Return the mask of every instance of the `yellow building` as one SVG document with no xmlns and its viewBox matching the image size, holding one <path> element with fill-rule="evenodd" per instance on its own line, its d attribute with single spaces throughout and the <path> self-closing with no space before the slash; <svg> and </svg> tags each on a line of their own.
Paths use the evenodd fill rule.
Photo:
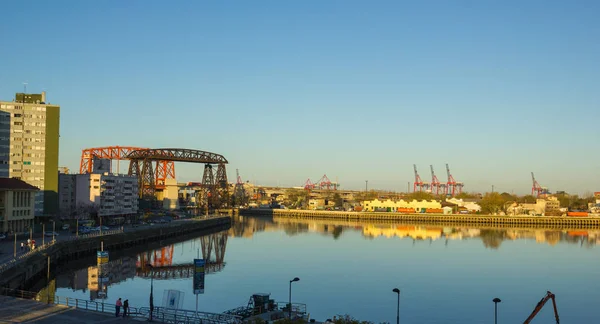
<svg viewBox="0 0 600 324">
<path fill-rule="evenodd" d="M 29 227 L 33 225 L 35 210 L 35 194 L 39 189 L 20 180 L 13 178 L 0 178 L 0 232 L 24 232 Z"/>
<path fill-rule="evenodd" d="M 364 211 L 375 211 L 378 209 L 388 209 L 388 207 L 390 211 L 396 211 L 400 208 L 411 208 L 415 210 L 415 212 L 419 212 L 423 209 L 441 209 L 442 207 L 440 202 L 434 200 L 430 201 L 424 200 L 420 201 L 414 200 L 410 201 L 400 200 L 395 201 L 388 199 L 384 201 L 380 201 L 379 199 L 375 199 L 370 201 L 363 201 L 363 207 Z"/>
</svg>

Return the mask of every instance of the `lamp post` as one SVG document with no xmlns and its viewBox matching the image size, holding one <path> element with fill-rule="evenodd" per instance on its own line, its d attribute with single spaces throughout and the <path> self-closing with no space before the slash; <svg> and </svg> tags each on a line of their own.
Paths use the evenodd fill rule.
<svg viewBox="0 0 600 324">
<path fill-rule="evenodd" d="M 399 324 L 399 312 L 400 296 L 400 290 L 398 288 L 394 288 L 393 291 L 394 292 L 397 294 L 397 315 L 396 320 L 397 318 L 397 324 Z"/>
<path fill-rule="evenodd" d="M 149 317 L 149 321 L 152 321 L 153 319 L 153 310 L 154 306 L 153 297 L 153 270 L 152 272 L 153 267 L 151 264 L 147 264 L 145 265 L 151 269 L 151 287 L 149 301 L 149 305 L 150 310 Z"/>
<path fill-rule="evenodd" d="M 292 301 L 291 297 L 292 295 L 291 291 L 292 287 L 292 282 L 296 282 L 300 280 L 298 277 L 293 278 L 295 279 L 290 280 L 289 285 L 289 317 L 291 320 L 292 308 Z"/>
<path fill-rule="evenodd" d="M 17 252 L 17 234 L 15 231 L 14 236 L 14 258 L 16 258 Z"/>
<path fill-rule="evenodd" d="M 46 245 L 45 244 L 45 223 L 43 224 L 42 237 L 42 246 Z"/>
<path fill-rule="evenodd" d="M 52 236 L 53 240 L 52 240 L 54 244 L 55 240 L 55 221 L 53 221 L 53 229 Z"/>
<path fill-rule="evenodd" d="M 495 320 L 494 323 L 497 324 L 497 304 L 501 302 L 501 299 L 497 298 L 494 298 L 493 301 L 495 305 L 495 317 L 494 315 Z"/>
</svg>

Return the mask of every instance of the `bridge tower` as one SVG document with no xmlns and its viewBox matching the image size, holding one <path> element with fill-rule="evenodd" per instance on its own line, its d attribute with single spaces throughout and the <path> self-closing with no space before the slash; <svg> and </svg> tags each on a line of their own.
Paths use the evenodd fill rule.
<svg viewBox="0 0 600 324">
<path fill-rule="evenodd" d="M 237 179 L 235 186 L 234 193 L 234 206 L 243 206 L 246 202 L 246 193 L 243 182 L 238 169 L 236 169 L 236 173 Z"/>
</svg>

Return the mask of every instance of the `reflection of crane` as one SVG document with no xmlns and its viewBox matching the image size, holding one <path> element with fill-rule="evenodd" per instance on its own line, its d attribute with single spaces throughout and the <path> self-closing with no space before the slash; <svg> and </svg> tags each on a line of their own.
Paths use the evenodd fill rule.
<svg viewBox="0 0 600 324">
<path fill-rule="evenodd" d="M 524 324 L 526 324 L 530 323 L 532 319 L 536 316 L 543 307 L 548 300 L 552 299 L 556 323 L 559 324 L 560 322 L 555 300 L 555 295 L 549 291 L 547 291 L 546 295 L 540 300 L 531 314 L 525 321 Z"/>
</svg>

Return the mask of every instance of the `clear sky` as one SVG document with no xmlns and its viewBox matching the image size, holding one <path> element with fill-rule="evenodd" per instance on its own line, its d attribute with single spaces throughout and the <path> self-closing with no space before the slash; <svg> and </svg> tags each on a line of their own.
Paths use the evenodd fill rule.
<svg viewBox="0 0 600 324">
<path fill-rule="evenodd" d="M 444 163 L 449 163 L 456 180 L 465 182 L 466 191 L 496 190 L 523 193 L 530 191 L 532 170 L 543 187 L 574 192 L 600 191 L 599 153 L 600 87 L 600 1 L 412 1 L 55 1 L 2 1 L 0 27 L 0 99 L 9 100 L 28 83 L 28 92 L 38 93 L 45 89 L 49 102 L 61 105 L 61 139 L 60 164 L 77 171 L 82 148 L 113 145 L 194 148 L 223 154 L 230 162 L 229 175 L 233 181 L 237 167 L 244 179 L 266 185 L 299 186 L 309 177 L 314 181 L 326 174 L 347 189 L 361 189 L 369 179 L 369 188 L 404 190 L 413 177 L 412 164 L 417 164 L 424 179 L 430 179 L 429 164 L 433 164 L 441 178 L 445 180 Z M 201 165 L 177 165 L 179 181 L 201 181 Z"/>
</svg>

